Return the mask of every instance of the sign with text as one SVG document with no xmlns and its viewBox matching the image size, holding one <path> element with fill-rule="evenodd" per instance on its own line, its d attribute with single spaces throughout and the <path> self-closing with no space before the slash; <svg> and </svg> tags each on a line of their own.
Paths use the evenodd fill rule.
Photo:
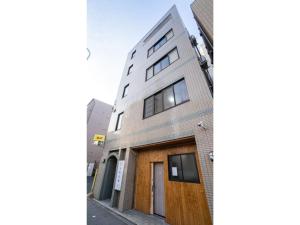
<svg viewBox="0 0 300 225">
<path fill-rule="evenodd" d="M 121 189 L 122 180 L 124 168 L 124 162 L 126 161 L 122 160 L 119 160 L 118 162 L 116 174 L 115 186 L 114 189 L 120 191 Z"/>
<path fill-rule="evenodd" d="M 105 140 L 105 135 L 97 134 L 95 134 L 93 138 L 93 141 L 100 141 L 104 142 Z"/>
</svg>

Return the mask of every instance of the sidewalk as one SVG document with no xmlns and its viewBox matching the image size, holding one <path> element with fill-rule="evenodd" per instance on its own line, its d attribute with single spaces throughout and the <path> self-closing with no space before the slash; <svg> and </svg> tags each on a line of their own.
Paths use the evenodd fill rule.
<svg viewBox="0 0 300 225">
<path fill-rule="evenodd" d="M 119 211 L 115 208 L 110 207 L 108 201 L 100 201 L 93 199 L 93 201 L 104 207 L 114 213 L 128 220 L 137 225 L 169 225 L 161 218 L 157 216 L 153 215 L 147 215 L 141 212 L 134 210 L 129 210 L 122 212 Z"/>
<path fill-rule="evenodd" d="M 104 207 L 95 201 L 91 200 L 92 199 L 87 199 L 87 225 L 136 225 L 127 220 L 122 217 L 117 215 Z"/>
</svg>

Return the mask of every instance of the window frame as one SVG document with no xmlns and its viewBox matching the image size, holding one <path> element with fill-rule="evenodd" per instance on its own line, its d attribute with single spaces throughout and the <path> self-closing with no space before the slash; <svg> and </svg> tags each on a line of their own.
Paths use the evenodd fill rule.
<svg viewBox="0 0 300 225">
<path fill-rule="evenodd" d="M 132 70 L 131 69 L 133 68 L 133 64 L 132 64 L 128 67 L 127 76 L 132 73 Z"/>
<path fill-rule="evenodd" d="M 146 71 L 145 82 L 146 82 L 158 74 L 162 71 L 167 68 L 178 60 L 180 59 L 180 57 L 177 46 L 176 46 L 173 48 L 168 52 L 160 58 L 154 63 L 146 69 Z M 154 66 L 161 63 L 161 61 L 166 57 L 167 57 L 169 62 L 169 65 L 166 67 L 160 70 L 159 72 L 155 73 L 154 72 Z M 176 50 L 178 58 L 171 63 L 170 60 L 169 55 L 172 51 Z M 152 68 L 150 67 L 153 67 L 153 76 L 148 79 L 147 78 L 147 71 Z"/>
<path fill-rule="evenodd" d="M 120 121 L 120 117 L 122 114 L 122 119 L 121 123 L 122 123 L 124 114 L 124 110 L 123 112 L 119 113 L 117 118 L 117 122 L 115 127 L 115 131 L 121 130 L 122 127 L 121 126 L 118 130 L 118 126 Z"/>
<path fill-rule="evenodd" d="M 148 58 L 152 55 L 157 51 L 165 44 L 171 39 L 174 37 L 174 33 L 173 28 L 169 29 L 171 30 L 167 30 L 169 31 L 167 32 L 157 41 L 147 50 L 147 58 Z M 155 46 L 156 46 L 165 38 L 166 38 L 166 42 L 161 45 L 155 50 Z M 170 32 L 172 32 L 173 34 L 171 38 L 167 39 L 167 34 Z M 149 54 L 150 50 L 151 49 L 153 48 L 153 50 L 151 54 Z"/>
<path fill-rule="evenodd" d="M 137 50 L 134 50 L 131 55 L 131 59 L 133 59 L 135 57 L 136 51 Z"/>
<path fill-rule="evenodd" d="M 177 182 L 192 183 L 196 183 L 200 184 L 201 183 L 200 179 L 200 175 L 197 163 L 196 156 L 195 152 L 191 152 L 187 153 L 180 153 L 176 154 L 168 155 L 168 180 L 172 182 Z M 186 180 L 184 178 L 184 173 L 181 155 L 193 155 L 194 161 L 196 168 L 197 175 L 197 179 L 196 181 Z M 182 174 L 183 179 L 170 178 L 173 177 L 171 174 L 172 171 L 170 171 L 170 158 L 173 156 L 180 156 L 180 162 L 181 166 Z"/>
<path fill-rule="evenodd" d="M 144 99 L 143 116 L 143 120 L 151 117 L 158 114 L 166 111 L 173 108 L 190 101 L 190 99 L 188 91 L 187 84 L 186 87 L 188 99 L 177 104 L 175 96 L 175 92 L 174 87 L 175 85 L 183 80 L 185 81 L 185 78 L 183 77 L 181 78 L 175 82 L 165 87 L 160 90 L 149 96 Z M 164 94 L 164 90 L 168 89 L 168 88 L 172 86 L 174 101 L 174 106 L 168 107 L 170 108 L 165 109 Z M 154 98 L 153 105 L 153 114 L 147 117 L 145 117 L 145 109 L 146 105 L 145 103 L 147 99 L 151 98 L 152 97 Z M 155 113 L 155 96 L 159 94 L 162 93 L 162 95 L 163 103 L 162 101 L 163 110 L 159 112 Z M 186 82 L 185 83 L 186 85 Z"/>
<path fill-rule="evenodd" d="M 124 86 L 123 91 L 122 98 L 126 97 L 128 95 L 126 94 L 125 96 L 125 91 L 129 86 L 129 82 L 128 84 Z"/>
</svg>

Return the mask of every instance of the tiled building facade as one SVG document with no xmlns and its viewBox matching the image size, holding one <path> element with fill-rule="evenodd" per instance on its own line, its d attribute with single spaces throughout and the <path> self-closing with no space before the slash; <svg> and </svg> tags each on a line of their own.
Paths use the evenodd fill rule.
<svg viewBox="0 0 300 225">
<path fill-rule="evenodd" d="M 213 101 L 210 91 L 207 86 L 204 75 L 200 67 L 198 57 L 189 39 L 189 34 L 184 25 L 175 6 L 174 5 L 129 53 L 126 62 L 109 126 L 103 155 L 100 163 L 98 175 L 94 190 L 94 197 L 100 200 L 109 200 L 112 206 L 122 211 L 133 208 L 149 214 L 163 215 L 169 224 L 198 224 L 200 220 L 209 221 L 205 224 L 210 224 L 213 213 L 213 163 L 209 156 L 213 149 Z M 174 188 L 186 192 L 193 190 L 192 198 L 197 200 L 190 205 L 201 213 L 185 211 L 185 209 L 172 209 L 169 204 L 170 191 Z M 156 205 L 155 196 L 159 191 L 153 191 L 149 185 L 156 190 L 153 184 L 155 177 L 154 168 L 158 162 L 163 163 L 164 172 L 162 185 L 165 201 L 162 205 L 163 209 Z M 193 168 L 189 168 L 185 170 L 184 159 L 188 157 L 187 153 L 195 157 Z M 171 159 L 177 155 L 182 158 L 182 168 L 177 167 L 176 162 Z M 184 199 L 180 196 L 175 196 L 183 205 L 192 200 Z M 175 217 L 181 214 L 195 213 L 187 218 Z M 121 172 L 121 181 L 120 188 L 115 188 Z M 124 162 L 124 170 L 118 170 L 120 161 Z M 195 221 L 188 221 L 193 217 L 197 218 L 197 215 L 203 216 Z M 145 189 L 145 196 L 140 196 L 143 191 Z M 180 178 L 180 172 L 185 175 Z M 156 159 L 160 155 L 160 160 Z M 202 202 L 200 206 L 197 202 Z"/>
</svg>

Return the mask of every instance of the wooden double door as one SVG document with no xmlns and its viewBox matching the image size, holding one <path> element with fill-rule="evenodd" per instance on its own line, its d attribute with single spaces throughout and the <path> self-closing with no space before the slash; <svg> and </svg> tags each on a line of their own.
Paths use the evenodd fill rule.
<svg viewBox="0 0 300 225">
<path fill-rule="evenodd" d="M 199 158 L 195 144 L 183 144 L 166 147 L 157 147 L 139 150 L 137 154 L 135 186 L 134 208 L 147 214 L 156 214 L 165 217 L 165 221 L 172 225 L 212 225 L 204 189 L 203 180 L 201 174 Z M 169 157 L 173 155 L 178 155 L 182 154 L 194 154 L 195 162 L 198 172 L 199 178 L 199 182 L 187 182 L 170 180 L 170 165 L 167 164 L 170 163 Z"/>
</svg>

